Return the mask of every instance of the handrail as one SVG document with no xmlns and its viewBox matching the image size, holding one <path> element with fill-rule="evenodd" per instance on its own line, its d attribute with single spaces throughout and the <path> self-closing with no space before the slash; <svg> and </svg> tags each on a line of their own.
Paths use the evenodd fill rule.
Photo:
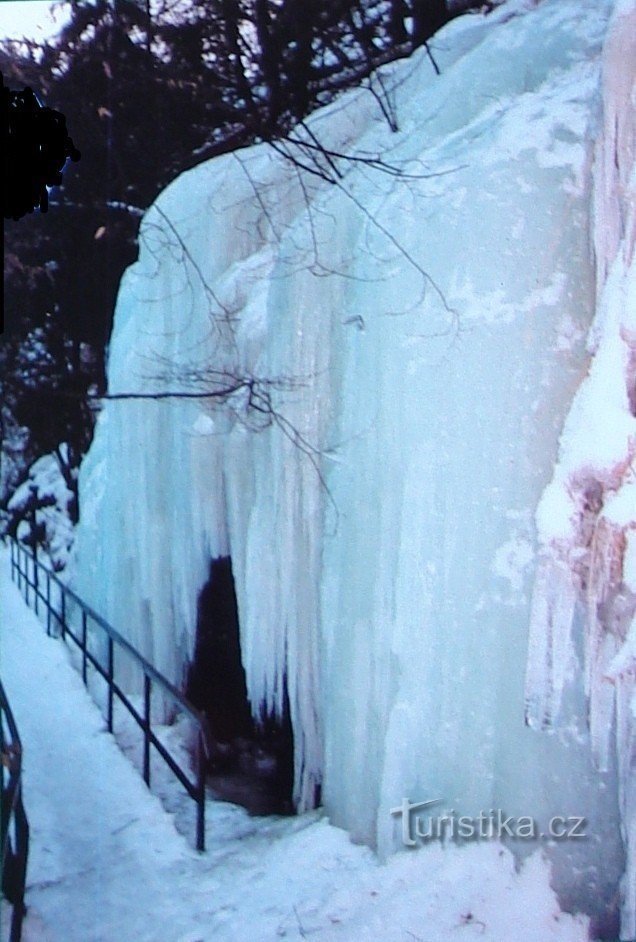
<svg viewBox="0 0 636 942">
<path fill-rule="evenodd" d="M 29 842 L 29 826 L 22 799 L 22 747 L 17 728 L 4 688 L 0 681 L 0 746 L 1 766 L 0 833 L 2 886 L 2 895 L 13 905 L 9 941 L 20 942 L 23 919 L 26 911 L 24 903 Z M 12 822 L 14 832 L 12 840 L 11 827 Z"/>
<path fill-rule="evenodd" d="M 206 760 L 211 756 L 211 735 L 207 717 L 193 706 L 170 681 L 166 678 L 112 626 L 37 558 L 36 554 L 26 548 L 14 538 L 10 536 L 11 574 L 27 603 L 31 605 L 29 589 L 33 589 L 33 607 L 39 615 L 38 599 L 45 605 L 47 634 L 52 635 L 52 619 L 60 625 L 62 640 L 72 639 L 82 653 L 82 679 L 87 687 L 89 665 L 106 681 L 108 688 L 107 709 L 107 730 L 113 733 L 113 713 L 115 696 L 122 703 L 144 734 L 143 775 L 145 783 L 150 786 L 150 762 L 151 746 L 158 753 L 197 804 L 196 848 L 202 852 L 205 848 L 205 774 Z M 196 770 L 196 781 L 192 782 L 185 771 L 153 732 L 151 718 L 151 695 L 153 682 L 176 705 L 191 718 L 197 727 Z M 143 675 L 144 697 L 143 716 L 133 705 L 115 679 L 115 646 L 126 652 L 140 668 Z M 88 649 L 88 629 L 89 621 L 102 630 L 108 639 L 106 666 Z M 67 618 L 67 600 L 71 600 L 81 612 L 81 635 L 76 635 Z M 58 586 L 60 610 L 56 611 L 51 599 L 51 584 Z M 44 575 L 46 590 L 44 594 L 40 589 L 40 572 Z M 33 580 L 29 577 L 28 564 L 33 566 Z"/>
</svg>

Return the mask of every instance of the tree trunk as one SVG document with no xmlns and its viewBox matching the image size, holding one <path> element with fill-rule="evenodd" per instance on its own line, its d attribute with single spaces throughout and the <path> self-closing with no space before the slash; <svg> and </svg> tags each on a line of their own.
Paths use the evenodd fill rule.
<svg viewBox="0 0 636 942">
<path fill-rule="evenodd" d="M 409 10 L 405 0 L 392 0 L 389 15 L 389 29 L 391 46 L 402 46 L 407 42 L 409 38 L 406 27 L 405 20 L 409 15 Z"/>
<path fill-rule="evenodd" d="M 240 0 L 222 0 L 222 7 L 224 35 L 232 72 L 231 77 L 238 95 L 245 103 L 246 108 L 249 112 L 253 106 L 253 100 L 250 85 L 246 77 L 243 65 L 239 24 L 243 16 Z"/>
<path fill-rule="evenodd" d="M 413 28 L 412 39 L 414 48 L 421 46 L 443 26 L 450 18 L 445 0 L 413 0 L 412 10 L 413 22 Z"/>
<path fill-rule="evenodd" d="M 254 19 L 259 47 L 259 63 L 262 80 L 265 84 L 267 96 L 266 109 L 266 123 L 262 130 L 265 138 L 272 135 L 277 128 L 282 111 L 281 80 L 281 58 L 277 32 L 277 23 L 271 13 L 268 0 L 255 0 L 254 9 Z"/>
</svg>

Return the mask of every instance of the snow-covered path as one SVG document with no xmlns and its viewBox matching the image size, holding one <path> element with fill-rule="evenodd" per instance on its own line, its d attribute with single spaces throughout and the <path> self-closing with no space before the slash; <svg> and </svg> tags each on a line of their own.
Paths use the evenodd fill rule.
<svg viewBox="0 0 636 942">
<path fill-rule="evenodd" d="M 79 676 L 69 664 L 67 651 L 61 642 L 47 638 L 39 621 L 26 607 L 14 586 L 8 583 L 6 561 L 2 568 L 3 625 L 2 640 L 2 674 L 23 740 L 25 752 L 25 801 L 32 827 L 28 901 L 30 910 L 46 915 L 47 930 L 41 937 L 53 940 L 162 939 L 162 929 L 173 914 L 167 875 L 189 871 L 193 855 L 175 832 L 172 822 L 132 769 L 110 736 L 104 732 L 104 720 L 85 692 Z"/>
<path fill-rule="evenodd" d="M 448 942 L 449 938 L 495 942 L 514 937 L 517 942 L 581 942 L 587 938 L 586 920 L 563 915 L 547 885 L 547 865 L 536 856 L 516 874 L 511 854 L 495 841 L 451 851 L 433 847 L 401 854 L 382 867 L 368 849 L 351 844 L 346 834 L 315 814 L 294 818 L 252 818 L 236 806 L 210 801 L 207 853 L 198 856 L 175 829 L 171 819 L 118 748 L 70 662 L 64 643 L 49 638 L 10 580 L 7 554 L 0 551 L 0 589 L 2 601 L 2 676 L 24 744 L 25 804 L 32 829 L 24 942 L 270 942 L 311 938 L 321 942 L 405 942 L 414 938 L 432 942 Z"/>
</svg>

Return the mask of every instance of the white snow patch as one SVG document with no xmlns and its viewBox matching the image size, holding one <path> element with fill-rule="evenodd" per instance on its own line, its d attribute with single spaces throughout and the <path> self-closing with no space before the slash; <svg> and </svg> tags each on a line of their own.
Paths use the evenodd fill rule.
<svg viewBox="0 0 636 942">
<path fill-rule="evenodd" d="M 24 515 L 18 526 L 17 534 L 19 538 L 29 540 L 32 536 L 31 531 L 33 523 L 44 532 L 37 538 L 42 541 L 45 550 L 55 570 L 65 569 L 69 559 L 74 540 L 74 528 L 71 519 L 71 508 L 76 498 L 63 476 L 59 461 L 68 461 L 68 447 L 64 442 L 60 447 L 59 459 L 55 454 L 44 455 L 30 467 L 26 480 L 14 491 L 8 504 L 8 511 L 18 515 Z"/>
</svg>

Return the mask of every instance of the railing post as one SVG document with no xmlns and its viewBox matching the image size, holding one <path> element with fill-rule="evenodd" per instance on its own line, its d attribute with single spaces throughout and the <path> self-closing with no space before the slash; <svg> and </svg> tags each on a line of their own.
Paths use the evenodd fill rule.
<svg viewBox="0 0 636 942">
<path fill-rule="evenodd" d="M 112 637 L 108 636 L 108 662 L 107 666 L 108 680 L 107 719 L 107 727 L 109 732 L 113 733 L 113 709 L 114 701 L 113 697 L 114 669 L 114 643 Z"/>
<path fill-rule="evenodd" d="M 86 611 L 82 608 L 82 679 L 85 686 L 87 685 L 87 618 Z"/>
<path fill-rule="evenodd" d="M 60 616 L 61 637 L 64 641 L 66 630 L 66 594 L 63 587 L 61 589 Z"/>
<path fill-rule="evenodd" d="M 33 563 L 33 579 L 34 601 L 35 614 L 39 616 L 39 569 L 36 555 L 34 550 Z"/>
<path fill-rule="evenodd" d="M 197 815 L 196 838 L 196 849 L 199 851 L 205 851 L 205 752 L 203 744 L 203 731 L 199 729 L 197 741 Z"/>
<path fill-rule="evenodd" d="M 150 786 L 150 727 L 151 695 L 151 684 L 150 677 L 144 673 L 144 743 L 143 766 L 143 775 L 146 785 Z"/>
<path fill-rule="evenodd" d="M 10 938 L 9 942 L 20 942 L 23 919 L 26 913 L 24 901 L 29 843 L 29 826 L 22 800 L 22 787 L 20 782 L 18 799 L 15 816 L 16 876 L 18 887 L 16 898 L 13 903 L 13 909 Z"/>
<path fill-rule="evenodd" d="M 47 568 L 46 573 L 46 597 L 47 625 L 47 636 L 51 636 L 52 632 L 51 629 L 51 613 L 50 588 L 51 582 L 50 577 L 50 573 Z"/>
<path fill-rule="evenodd" d="M 22 750 L 19 736 L 4 689 L 0 682 L 0 743 L 2 747 L 3 761 L 0 771 L 0 782 L 2 794 L 0 805 L 0 842 L 2 854 L 2 891 L 8 890 L 7 895 L 13 908 L 9 934 L 3 933 L 3 939 L 8 938 L 9 942 L 20 942 L 22 922 L 25 913 L 24 898 L 29 841 L 29 826 L 22 799 Z M 4 729 L 5 721 L 9 738 L 8 745 Z"/>
</svg>

